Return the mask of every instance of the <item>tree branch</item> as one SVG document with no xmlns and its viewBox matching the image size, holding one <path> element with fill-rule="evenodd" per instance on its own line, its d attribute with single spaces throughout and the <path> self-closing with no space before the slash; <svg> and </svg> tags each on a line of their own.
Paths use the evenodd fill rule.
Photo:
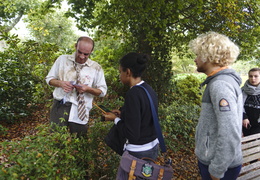
<svg viewBox="0 0 260 180">
<path fill-rule="evenodd" d="M 5 27 L 3 30 L 3 32 L 8 32 L 12 30 L 15 26 L 21 19 L 24 13 L 24 11 L 20 11 L 18 15 L 18 17 L 17 17 L 12 21 L 10 25 Z"/>
</svg>

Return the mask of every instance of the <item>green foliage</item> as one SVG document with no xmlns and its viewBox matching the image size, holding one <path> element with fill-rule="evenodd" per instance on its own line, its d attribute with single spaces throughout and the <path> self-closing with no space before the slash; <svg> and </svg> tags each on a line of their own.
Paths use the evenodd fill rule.
<svg viewBox="0 0 260 180">
<path fill-rule="evenodd" d="M 32 2 L 34 1 L 26 0 L 15 0 L 11 1 L 7 0 L 1 0 L 0 7 L 0 33 L 7 32 L 9 32 L 20 20 L 26 11 L 28 11 L 29 8 L 33 8 L 34 5 L 38 6 L 37 5 L 38 2 L 36 0 L 33 4 Z"/>
<path fill-rule="evenodd" d="M 69 0 L 68 3 L 72 5 L 67 14 L 77 19 L 78 25 L 82 30 L 89 28 L 97 29 L 97 36 L 105 35 L 117 38 L 128 45 L 134 51 L 146 53 L 152 57 L 149 68 L 147 70 L 144 78 L 158 93 L 161 102 L 168 101 L 164 94 L 170 94 L 169 88 L 172 71 L 172 63 L 171 59 L 172 47 L 176 51 L 183 52 L 183 45 L 187 45 L 190 40 L 194 38 L 199 34 L 209 31 L 216 31 L 230 36 L 242 49 L 241 57 L 252 56 L 258 57 L 259 55 L 259 6 L 259 1 L 253 0 L 244 1 L 232 0 L 216 0 L 196 1 L 192 0 L 181 1 L 152 0 L 148 2 L 141 0 L 130 1 L 128 0 L 114 0 L 110 1 L 90 0 L 86 1 L 80 0 Z"/>
<path fill-rule="evenodd" d="M 254 59 L 246 61 L 236 61 L 232 66 L 232 68 L 236 70 L 242 77 L 245 76 L 247 80 L 248 76 L 248 72 L 251 68 L 258 67 L 259 67 L 259 63 L 260 63 L 258 60 Z"/>
<path fill-rule="evenodd" d="M 12 57 L 12 50 L 4 53 L 0 53 L 0 91 L 1 100 L 0 103 L 0 120 L 5 118 L 8 120 L 24 115 L 28 113 L 28 109 L 27 105 L 31 102 L 31 95 L 36 92 L 35 85 L 33 82 L 33 79 L 31 75 L 28 71 L 24 69 L 26 65 L 19 61 L 18 56 Z M 19 41 L 15 41 L 14 43 L 19 43 Z"/>
<path fill-rule="evenodd" d="M 6 128 L 0 124 L 0 134 L 5 135 L 7 134 L 8 128 Z"/>
<path fill-rule="evenodd" d="M 119 165 L 120 156 L 118 155 L 104 143 L 104 139 L 106 134 L 107 134 L 109 129 L 112 127 L 113 123 L 105 122 L 100 122 L 98 119 L 95 123 L 95 125 L 90 128 L 89 139 L 89 147 L 88 151 L 89 151 L 91 155 L 91 159 L 89 163 L 90 167 L 89 168 L 92 179 L 102 179 L 112 180 L 116 179 L 116 175 L 117 169 Z"/>
<path fill-rule="evenodd" d="M 202 81 L 201 77 L 196 77 L 192 75 L 182 75 L 174 77 L 173 81 L 174 81 L 172 102 L 167 106 L 162 103 L 159 112 L 161 121 L 161 125 L 164 133 L 167 144 L 171 150 L 177 150 L 182 149 L 189 148 L 187 149 L 194 147 L 194 141 L 195 129 L 199 115 L 200 109 L 201 98 L 201 94 L 199 89 L 199 85 Z"/>
<path fill-rule="evenodd" d="M 7 0 L 1 0 L 0 5 L 0 33 L 6 33 L 13 29 L 16 24 L 21 20 L 22 16 L 27 14 L 33 9 L 37 9 L 39 14 L 43 15 L 49 12 L 53 8 L 55 3 L 60 4 L 60 0 L 53 0 L 51 1 L 47 0 L 43 1 L 39 0 L 11 0 L 13 1 Z"/>
<path fill-rule="evenodd" d="M 89 137 L 87 138 L 82 137 L 78 138 L 67 132 L 66 128 L 57 128 L 57 132 L 50 133 L 49 127 L 44 126 L 40 127 L 38 135 L 25 137 L 21 142 L 3 142 L 0 144 L 2 149 L 1 158 L 4 158 L 4 163 L 0 164 L 0 177 L 7 180 L 16 179 L 44 179 L 57 180 L 72 179 L 83 180 L 86 175 L 87 174 L 94 179 L 98 179 L 102 177 L 105 179 L 115 179 L 115 176 L 119 162 L 120 157 L 104 144 L 103 140 L 111 125 L 110 123 L 96 122 L 93 126 L 89 128 Z"/>
<path fill-rule="evenodd" d="M 195 104 L 190 104 L 183 102 L 177 101 L 173 101 L 172 104 L 167 107 L 163 107 L 159 108 L 160 122 L 165 139 L 168 148 L 174 151 L 177 151 L 181 149 L 191 149 L 193 148 L 195 143 L 194 140 L 195 132 L 195 128 L 197 124 L 200 110 L 200 106 Z"/>
<path fill-rule="evenodd" d="M 171 55 L 171 59 L 173 66 L 172 65 L 172 70 L 174 74 L 174 75 L 182 73 L 188 73 L 195 72 L 196 70 L 196 63 L 195 65 L 194 60 L 196 57 L 191 53 L 189 53 L 189 49 L 188 49 L 187 45 L 183 45 L 182 48 L 173 48 Z"/>
<path fill-rule="evenodd" d="M 34 104 L 37 103 L 42 103 L 47 97 L 51 95 L 50 87 L 45 83 L 45 77 L 47 73 L 50 66 L 59 54 L 57 46 L 50 44 L 40 44 L 36 42 L 31 40 L 24 42 L 20 42 L 16 35 L 10 36 L 6 34 L 1 35 L 1 40 L 5 40 L 8 47 L 2 52 L 0 52 L 0 95 L 1 99 L 0 104 L 0 119 L 3 120 L 12 121 L 22 116 L 26 116 L 32 112 Z"/>
<path fill-rule="evenodd" d="M 107 85 L 109 87 L 108 90 L 107 96 L 110 98 L 114 98 L 120 96 L 124 96 L 125 93 L 128 87 L 124 87 L 124 85 L 120 82 L 119 77 L 119 61 L 125 54 L 123 53 L 127 50 L 131 51 L 128 46 L 125 45 L 127 44 L 122 43 L 118 40 L 111 37 L 101 36 L 102 37 L 97 37 L 97 42 L 96 40 L 94 53 L 91 59 L 101 64 L 104 71 L 105 76 Z"/>
<path fill-rule="evenodd" d="M 87 151 L 88 143 L 86 139 L 82 138 L 76 138 L 67 133 L 65 129 L 60 129 L 60 132 L 53 133 L 49 134 L 49 129 L 45 127 L 41 131 L 37 136 L 28 136 L 18 143 L 16 142 L 4 142 L 1 144 L 3 149 L 2 154 L 6 158 L 6 162 L 3 164 L 1 166 L 0 176 L 6 180 L 11 179 L 54 179 L 52 180 L 61 179 L 82 179 L 86 174 L 87 160 L 91 158 Z"/>
<path fill-rule="evenodd" d="M 185 102 L 188 104 L 190 103 L 193 104 L 200 105 L 201 103 L 201 94 L 200 85 L 202 82 L 203 79 L 204 81 L 205 75 L 203 74 L 198 74 L 197 77 L 193 75 L 181 74 L 179 75 L 177 75 L 173 80 L 173 100 Z"/>
<path fill-rule="evenodd" d="M 72 30 L 73 24 L 73 23 L 71 19 L 65 17 L 63 12 L 57 9 L 56 8 L 54 12 L 49 12 L 45 14 L 40 14 L 39 12 L 39 8 L 37 9 L 31 10 L 28 14 L 25 20 L 28 24 L 27 27 L 30 31 L 32 36 L 34 37 L 36 41 L 42 44 L 47 43 L 52 43 L 57 45 L 61 48 L 65 49 L 69 49 L 69 47 L 73 48 L 75 43 L 77 39 L 77 37 L 73 29 Z"/>
</svg>

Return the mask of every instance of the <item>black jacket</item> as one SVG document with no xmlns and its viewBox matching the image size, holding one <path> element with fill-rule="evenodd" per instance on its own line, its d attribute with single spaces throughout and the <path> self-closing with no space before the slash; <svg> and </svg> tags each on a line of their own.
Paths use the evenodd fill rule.
<svg viewBox="0 0 260 180">
<path fill-rule="evenodd" d="M 157 137 L 156 132 L 154 126 L 152 114 L 149 100 L 147 95 L 145 91 L 140 87 L 134 86 L 127 91 L 124 104 L 121 110 L 121 120 L 117 124 L 119 130 L 122 135 L 127 138 L 129 143 L 132 144 L 140 145 L 148 143 L 156 139 Z M 155 107 L 158 113 L 158 99 L 156 94 L 152 88 L 148 84 L 144 82 L 144 83 L 140 84 L 147 89 L 151 96 L 153 100 Z"/>
</svg>

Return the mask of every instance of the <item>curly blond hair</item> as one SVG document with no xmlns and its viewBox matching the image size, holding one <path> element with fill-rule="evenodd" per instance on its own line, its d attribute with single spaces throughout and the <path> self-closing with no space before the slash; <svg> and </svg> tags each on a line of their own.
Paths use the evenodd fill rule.
<svg viewBox="0 0 260 180">
<path fill-rule="evenodd" d="M 200 35 L 195 39 L 191 41 L 190 40 L 189 46 L 192 51 L 198 56 L 200 57 L 203 62 L 204 62 L 208 61 L 212 63 L 221 66 L 219 67 L 227 66 L 235 62 L 239 54 L 239 47 L 234 43 L 226 36 L 225 35 L 214 32 L 211 31 Z"/>
</svg>

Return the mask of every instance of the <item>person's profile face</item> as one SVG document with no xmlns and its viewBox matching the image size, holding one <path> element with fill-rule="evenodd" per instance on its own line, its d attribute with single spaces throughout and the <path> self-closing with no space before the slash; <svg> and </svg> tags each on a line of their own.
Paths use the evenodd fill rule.
<svg viewBox="0 0 260 180">
<path fill-rule="evenodd" d="M 201 60 L 203 59 L 199 56 L 198 55 L 194 61 L 197 67 L 197 71 L 200 72 L 205 73 L 207 71 L 206 67 L 206 63 Z"/>
<path fill-rule="evenodd" d="M 249 83 L 254 86 L 258 86 L 260 83 L 260 72 L 258 71 L 253 71 L 249 72 L 249 76 L 248 74 L 249 79 Z"/>
<path fill-rule="evenodd" d="M 92 51 L 93 47 L 93 45 L 91 43 L 83 41 L 80 41 L 75 45 L 76 49 L 76 57 L 75 61 L 78 63 L 82 64 L 85 63 L 88 59 Z"/>
<path fill-rule="evenodd" d="M 120 65 L 119 68 L 119 77 L 120 81 L 124 84 L 126 77 L 126 72 L 124 72 L 122 67 Z"/>
<path fill-rule="evenodd" d="M 130 78 L 129 73 L 129 69 L 128 69 L 125 71 L 123 71 L 123 69 L 120 65 L 119 67 L 119 78 L 122 83 L 126 85 L 129 85 L 129 76 Z"/>
</svg>

